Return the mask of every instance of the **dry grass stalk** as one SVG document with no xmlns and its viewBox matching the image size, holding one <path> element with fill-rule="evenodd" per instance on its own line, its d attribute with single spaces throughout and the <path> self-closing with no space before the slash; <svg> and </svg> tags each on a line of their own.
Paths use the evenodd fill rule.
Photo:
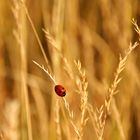
<svg viewBox="0 0 140 140">
<path fill-rule="evenodd" d="M 31 124 L 30 111 L 28 95 L 27 84 L 26 78 L 27 76 L 27 71 L 26 48 L 26 34 L 23 33 L 23 30 L 26 30 L 26 22 L 25 15 L 23 10 L 20 6 L 20 2 L 15 0 L 13 0 L 13 7 L 12 9 L 15 20 L 17 25 L 16 24 L 16 29 L 14 30 L 14 34 L 17 42 L 20 48 L 21 62 L 21 66 L 20 70 L 21 74 L 21 101 L 22 107 L 21 105 L 22 113 L 22 122 L 27 121 L 27 125 L 28 135 L 29 140 L 32 140 L 32 128 Z M 26 117 L 25 121 L 23 117 L 25 115 Z M 25 110 L 24 108 L 25 105 Z"/>
<path fill-rule="evenodd" d="M 56 103 L 55 112 L 56 116 L 55 114 L 56 118 L 55 116 L 56 128 L 57 139 L 59 140 L 62 140 L 62 137 L 60 123 L 60 110 L 59 99 L 57 99 Z"/>
<path fill-rule="evenodd" d="M 70 108 L 69 104 L 66 99 L 67 98 L 63 97 L 64 104 L 69 116 L 69 120 L 74 129 L 74 130 L 77 135 L 78 139 L 81 139 L 81 134 L 80 136 L 79 130 L 75 124 L 74 120 L 73 111 L 70 110 Z"/>
<path fill-rule="evenodd" d="M 109 89 L 109 94 L 106 98 L 105 103 L 106 110 L 108 114 L 110 109 L 110 104 L 113 97 L 118 91 L 117 92 L 117 87 L 121 80 L 120 75 L 120 73 L 124 70 L 126 62 L 128 58 L 128 57 L 133 50 L 138 46 L 138 43 L 136 42 L 132 45 L 131 43 L 127 51 L 126 52 L 124 57 L 123 58 L 120 54 L 119 66 L 118 64 L 117 70 L 115 76 L 115 77 L 111 86 Z"/>
<path fill-rule="evenodd" d="M 66 99 L 67 98 L 63 97 L 64 104 L 69 116 L 69 120 L 74 129 L 74 130 L 76 133 L 79 139 L 81 137 L 79 133 L 79 131 L 74 122 L 73 113 L 74 112 L 70 110 L 69 104 Z M 53 76 L 45 69 L 43 65 L 42 66 L 36 62 L 34 61 L 33 61 L 36 65 L 44 71 L 50 78 L 55 85 L 56 85 L 56 82 Z"/>
<path fill-rule="evenodd" d="M 20 21 L 19 23 L 20 19 L 20 11 L 21 13 L 20 8 L 19 2 L 15 1 L 17 0 L 12 0 L 13 4 L 12 8 L 12 12 L 15 19 L 16 25 L 16 29 L 13 30 L 13 33 L 19 46 L 20 46 L 24 45 L 22 44 L 21 35 L 21 26 L 22 26 Z"/>
<path fill-rule="evenodd" d="M 135 38 L 129 20 L 130 16 L 138 17 L 139 13 L 139 7 L 140 1 L 138 0 L 134 2 L 132 0 L 124 1 L 119 0 L 115 1 L 106 0 L 96 1 L 91 0 L 87 1 L 74 0 L 70 1 L 60 0 L 49 0 L 33 1 L 27 1 L 29 7 L 28 9 L 24 0 L 13 0 L 15 5 L 12 10 L 15 18 L 16 26 L 14 34 L 18 45 L 16 47 L 11 33 L 13 25 L 13 19 L 9 10 L 10 3 L 7 1 L 1 1 L 0 8 L 0 13 L 1 17 L 0 24 L 0 41 L 0 45 L 2 48 L 2 58 L 4 69 L 4 75 L 0 73 L 0 83 L 6 83 L 6 96 L 3 97 L 3 89 L 1 92 L 0 100 L 6 104 L 9 104 L 9 100 L 5 100 L 12 96 L 12 99 L 18 96 L 21 92 L 26 94 L 20 98 L 25 103 L 21 105 L 21 113 L 24 109 L 24 123 L 21 124 L 19 130 L 23 130 L 22 134 L 26 136 L 20 139 L 31 139 L 27 138 L 26 111 L 31 103 L 32 109 L 32 119 L 36 128 L 33 128 L 33 135 L 36 140 L 39 136 L 41 140 L 50 139 L 62 139 L 77 139 L 77 135 L 79 139 L 96 139 L 94 133 L 90 134 L 90 123 L 84 124 L 84 120 L 88 117 L 86 108 L 88 100 L 86 100 L 87 96 L 80 94 L 84 88 L 81 88 L 84 80 L 81 80 L 78 72 L 78 80 L 75 78 L 73 64 L 69 63 L 65 56 L 72 58 L 76 58 L 80 57 L 83 63 L 85 64 L 88 75 L 89 87 L 88 85 L 89 91 L 93 91 L 90 95 L 90 100 L 93 105 L 92 98 L 96 97 L 96 102 L 101 101 L 100 97 L 95 92 L 100 94 L 104 89 L 103 81 L 105 80 L 104 77 L 109 77 L 112 72 L 113 68 L 111 64 L 115 62 L 115 58 L 119 50 L 127 46 L 128 40 Z M 139 65 L 139 52 L 137 48 L 136 54 L 132 54 L 132 58 L 125 72 L 129 74 L 121 87 L 125 94 L 121 100 L 121 109 L 117 110 L 116 101 L 114 97 L 118 90 L 118 85 L 121 80 L 120 72 L 117 72 L 108 93 L 102 106 L 98 107 L 95 113 L 93 109 L 88 102 L 88 109 L 91 122 L 95 126 L 98 139 L 118 139 L 119 136 L 121 140 L 132 139 L 138 139 L 140 135 L 139 134 L 139 103 L 137 100 L 139 96 Z M 27 72 L 27 59 L 32 50 L 32 46 L 36 45 L 34 41 L 34 37 L 31 35 L 28 36 L 28 51 L 26 56 L 26 43 L 25 34 L 29 33 L 30 29 L 24 30 L 27 27 L 22 24 L 25 19 L 22 15 L 23 10 L 25 12 L 33 30 L 42 52 L 46 60 L 47 65 L 40 65 L 34 61 L 34 63 L 46 73 L 51 80 L 47 81 L 40 78 L 40 82 L 31 74 L 34 70 L 32 66 L 29 66 L 30 75 Z M 75 109 L 74 117 L 71 106 L 67 98 L 56 97 L 55 93 L 50 95 L 46 94 L 46 86 L 50 82 L 56 84 L 53 74 L 58 81 L 66 82 L 71 90 L 75 89 L 75 82 L 79 87 L 78 93 L 79 101 L 81 98 L 81 111 L 78 110 L 76 96 L 70 95 L 69 93 L 69 99 Z M 35 24 L 41 29 L 43 25 L 47 29 L 51 29 L 52 37 L 49 32 L 47 39 L 51 47 L 47 53 L 52 62 L 53 73 L 49 70 L 47 60 L 42 44 L 44 44 L 44 37 L 40 40 L 35 28 Z M 107 117 L 111 110 L 112 113 L 112 121 L 107 124 L 107 133 L 105 133 L 104 126 L 106 129 Z M 139 42 L 140 40 L 140 30 L 135 20 L 132 21 L 139 36 Z M 30 121 L 30 109 L 27 113 L 28 126 L 31 128 Z M 31 102 L 28 103 L 27 87 L 31 93 Z M 72 80 L 66 78 L 62 69 L 63 65 L 65 67 L 65 71 Z M 34 24 L 29 14 L 29 8 L 32 14 L 35 22 Z M 115 121 L 119 131 L 114 131 L 114 121 Z M 73 127 L 78 135 L 70 134 Z M 63 108 L 63 115 L 62 121 L 59 112 Z M 55 128 L 55 124 L 59 128 L 51 130 L 47 128 Z M 5 139 L 0 132 L 0 139 Z M 60 103 L 56 102 L 58 98 L 60 98 Z M 7 120 L 11 122 L 11 115 Z M 52 133 L 47 135 L 45 133 L 50 131 Z M 36 49 L 34 53 L 40 53 Z M 19 60 L 15 60 L 15 58 L 20 58 Z M 61 108 L 59 108 L 59 103 L 61 104 Z M 48 118 L 44 113 L 46 111 Z M 20 118 L 17 118 L 17 124 L 18 122 Z M 62 131 L 63 133 L 60 132 L 60 126 Z M 0 84 L 2 88 L 4 84 Z M 48 106 L 48 110 L 44 108 Z M 119 113 L 123 111 L 123 115 Z M 56 118 L 56 122 L 54 122 L 54 118 Z M 67 127 L 69 131 L 65 131 Z M 42 133 L 34 133 L 38 131 Z M 7 121 L 4 120 L 5 125 Z M 33 81 L 33 86 L 31 86 Z M 2 117 L 1 115 L 0 122 Z"/>
<path fill-rule="evenodd" d="M 74 123 L 73 120 L 73 112 L 70 111 L 69 105 L 65 98 L 63 98 L 65 107 L 67 110 L 70 118 L 70 122 L 74 128 L 75 131 L 78 137 L 78 139 L 81 139 L 83 135 L 83 129 L 86 124 L 87 120 L 87 118 L 85 118 L 86 107 L 87 99 L 87 85 L 88 85 L 86 81 L 85 71 L 84 73 L 81 69 L 81 65 L 79 61 L 76 64 L 80 77 L 79 77 L 80 79 L 78 80 L 82 80 L 81 84 L 80 86 L 80 81 L 78 84 L 77 82 L 79 89 L 80 94 L 81 92 L 81 106 L 82 114 L 80 124 L 80 130 L 78 130 L 78 129 Z M 55 48 L 55 49 L 60 55 L 60 56 L 62 59 L 65 65 L 65 70 L 68 74 L 71 79 L 73 79 L 72 69 L 71 68 L 67 60 L 63 55 L 59 49 L 57 48 L 57 44 L 55 40 L 51 35 L 50 32 L 43 29 L 44 32 L 46 37 L 51 45 Z"/>
<path fill-rule="evenodd" d="M 82 139 L 83 134 L 83 130 L 87 122 L 88 118 L 86 118 L 87 105 L 88 99 L 88 90 L 87 92 L 88 82 L 86 80 L 86 75 L 84 70 L 82 70 L 81 63 L 82 62 L 78 61 L 76 62 L 75 60 L 75 64 L 78 70 L 79 76 L 76 80 L 76 82 L 78 89 L 78 93 L 80 94 L 81 98 L 81 112 L 80 127 L 79 131 Z"/>
<path fill-rule="evenodd" d="M 119 111 L 116 105 L 116 103 L 115 99 L 113 99 L 112 104 L 112 110 L 114 114 L 114 117 L 117 124 L 118 129 L 120 133 L 120 136 L 122 140 L 126 140 L 125 134 L 124 130 L 125 131 L 123 128 L 121 120 Z"/>
<path fill-rule="evenodd" d="M 40 40 L 37 32 L 34 25 L 30 16 L 27 8 L 25 4 L 24 0 L 20 0 L 22 4 L 25 11 L 26 15 L 33 30 L 33 31 L 38 43 L 42 53 L 46 63 L 48 67 L 49 72 L 51 72 L 52 71 L 50 66 L 46 55 L 41 42 Z"/>
<path fill-rule="evenodd" d="M 85 71 L 82 71 L 81 66 L 81 65 L 80 61 L 74 63 L 76 64 L 79 74 L 79 79 L 77 80 L 77 84 L 79 88 L 80 89 L 78 89 L 81 96 L 81 108 L 82 114 L 80 122 L 80 127 L 79 131 L 75 124 L 74 126 L 73 117 L 73 112 L 70 111 L 69 105 L 66 100 L 67 99 L 63 98 L 65 107 L 67 110 L 70 118 L 70 122 L 74 128 L 75 131 L 78 137 L 78 139 L 81 139 L 83 135 L 83 129 L 86 124 L 88 119 L 86 118 L 85 117 L 87 105 L 87 87 L 88 83 L 86 81 Z M 67 60 L 63 55 L 59 49 L 57 48 L 57 44 L 53 37 L 51 36 L 50 32 L 43 29 L 44 32 L 46 37 L 51 45 L 55 48 L 55 49 L 60 55 L 60 56 L 62 59 L 65 65 L 65 70 L 69 75 L 69 76 L 72 80 L 73 78 L 72 70 Z"/>
<path fill-rule="evenodd" d="M 139 38 L 140 38 L 140 29 L 139 26 L 138 26 L 137 21 L 135 19 L 132 19 L 132 22 L 134 26 L 136 27 L 134 28 L 138 35 L 139 35 Z M 139 40 L 140 40 L 140 39 Z"/>
<path fill-rule="evenodd" d="M 104 130 L 105 125 L 107 116 L 109 114 L 110 110 L 111 101 L 112 101 L 114 95 L 118 92 L 117 89 L 118 85 L 121 80 L 120 75 L 120 73 L 124 70 L 127 59 L 130 54 L 138 45 L 138 43 L 136 42 L 132 45 L 131 43 L 129 47 L 129 48 L 126 52 L 124 57 L 123 58 L 120 54 L 120 58 L 116 73 L 112 84 L 110 88 L 109 89 L 109 93 L 105 100 L 104 104 L 98 109 L 97 107 L 96 112 L 97 113 L 94 113 L 95 120 L 96 124 L 96 132 L 98 140 L 103 140 L 103 136 Z"/>
<path fill-rule="evenodd" d="M 38 83 L 39 83 L 39 80 L 36 79 L 36 77 L 29 75 L 28 76 L 28 85 L 30 86 L 31 90 L 31 96 L 32 96 L 35 103 L 35 104 L 37 111 L 39 123 L 39 126 L 37 123 L 37 125 L 39 129 L 39 131 L 37 135 L 37 136 L 40 140 L 44 140 L 48 139 L 48 116 L 47 111 L 48 107 L 47 109 L 46 104 L 43 94 L 41 92 L 40 87 Z"/>
<path fill-rule="evenodd" d="M 55 86 L 56 84 L 56 82 L 54 76 L 53 77 L 51 73 L 49 73 L 49 71 L 45 69 L 43 65 L 42 66 L 38 63 L 35 61 L 32 62 L 35 64 L 41 69 L 49 76 Z"/>
<path fill-rule="evenodd" d="M 61 51 L 58 49 L 57 44 L 55 40 L 49 31 L 50 30 L 47 30 L 43 29 L 44 33 L 45 33 L 45 37 L 46 37 L 48 41 L 51 45 L 59 54 L 61 58 L 65 65 L 64 64 L 64 69 L 68 76 L 72 79 L 74 79 L 73 72 L 72 74 L 72 69 L 69 63 L 68 62 L 67 58 L 63 55 Z"/>
</svg>

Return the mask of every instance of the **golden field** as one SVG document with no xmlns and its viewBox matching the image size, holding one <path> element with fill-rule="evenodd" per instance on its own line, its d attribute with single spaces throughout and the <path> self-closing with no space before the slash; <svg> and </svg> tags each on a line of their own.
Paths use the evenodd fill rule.
<svg viewBox="0 0 140 140">
<path fill-rule="evenodd" d="M 0 113 L 0 140 L 140 140 L 140 48 L 139 43 L 140 39 L 140 0 L 86 0 L 34 0 L 0 0 Z"/>
</svg>

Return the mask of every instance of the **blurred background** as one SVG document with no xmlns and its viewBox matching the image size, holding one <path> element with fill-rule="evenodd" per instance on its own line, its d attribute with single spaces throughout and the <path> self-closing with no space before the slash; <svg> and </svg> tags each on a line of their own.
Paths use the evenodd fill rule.
<svg viewBox="0 0 140 140">
<path fill-rule="evenodd" d="M 0 0 L 0 113 L 0 131 L 2 140 L 24 140 L 28 139 L 28 135 L 32 133 L 33 140 L 63 140 L 76 139 L 74 131 L 67 119 L 66 111 L 62 109 L 56 111 L 57 106 L 62 103 L 61 98 L 56 95 L 54 91 L 54 85 L 48 75 L 47 75 L 31 61 L 34 60 L 47 69 L 54 75 L 57 83 L 62 85 L 66 88 L 67 92 L 66 98 L 74 114 L 75 120 L 74 120 L 77 125 L 80 117 L 80 97 L 76 92 L 75 80 L 77 76 L 77 71 L 73 60 L 81 60 L 82 68 L 85 69 L 88 83 L 88 101 L 94 108 L 99 107 L 103 104 L 114 76 L 119 60 L 119 54 L 124 55 L 125 50 L 129 47 L 130 42 L 138 41 L 138 36 L 135 31 L 132 22 L 132 18 L 136 19 L 138 24 L 140 24 L 140 0 L 68 0 L 27 0 L 25 1 L 29 14 L 34 25 L 47 57 L 47 64 L 44 58 L 31 24 L 26 15 L 25 10 L 22 4 L 19 0 Z M 119 112 L 124 134 L 126 140 L 140 140 L 140 66 L 140 49 L 138 46 L 132 53 L 127 62 L 126 67 L 121 76 L 123 78 L 118 88 L 119 92 L 115 97 L 117 108 Z M 122 139 L 116 121 L 115 115 L 112 110 L 110 116 L 107 118 L 104 135 L 104 139 L 118 140 Z M 89 119 L 84 129 L 83 140 L 92 140 L 97 139 L 95 131 Z M 47 29 L 57 45 L 54 47 L 52 42 L 46 38 L 42 29 Z M 58 124 L 60 129 L 56 129 Z M 56 118 L 60 118 L 58 122 Z M 60 113 L 56 114 L 57 111 Z"/>
</svg>

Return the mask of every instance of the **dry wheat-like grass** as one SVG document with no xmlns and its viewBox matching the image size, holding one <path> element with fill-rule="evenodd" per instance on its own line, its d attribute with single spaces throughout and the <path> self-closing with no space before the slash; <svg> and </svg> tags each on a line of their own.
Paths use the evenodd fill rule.
<svg viewBox="0 0 140 140">
<path fill-rule="evenodd" d="M 48 61 L 47 57 L 43 48 L 43 46 L 40 40 L 37 32 L 31 18 L 27 8 L 25 4 L 24 0 L 20 0 L 20 2 L 21 2 L 24 9 L 27 17 L 32 28 L 37 41 L 39 45 L 40 49 L 42 53 L 46 63 L 49 71 L 52 72 L 51 68 Z"/>
<path fill-rule="evenodd" d="M 79 130 L 74 121 L 74 118 L 73 111 L 70 110 L 70 108 L 69 104 L 66 99 L 66 98 L 63 97 L 64 104 L 69 116 L 69 121 L 70 123 L 73 127 L 78 139 L 81 139 L 81 136 Z"/>
<path fill-rule="evenodd" d="M 77 80 L 76 78 L 76 82 L 78 89 L 79 94 L 80 92 L 81 98 L 81 115 L 79 132 L 78 130 L 72 121 L 72 120 L 70 121 L 74 128 L 75 128 L 75 132 L 77 133 L 78 137 L 78 139 L 82 139 L 83 133 L 83 129 L 87 122 L 88 118 L 85 117 L 87 106 L 87 98 L 88 100 L 87 94 L 88 96 L 87 92 L 87 88 L 88 84 L 86 81 L 86 78 L 85 71 L 82 71 L 81 65 L 80 61 L 75 62 L 75 64 L 78 70 L 79 76 Z M 43 29 L 44 32 L 46 37 L 51 45 L 55 48 L 55 49 L 60 55 L 60 56 L 62 59 L 65 65 L 64 68 L 66 72 L 71 79 L 73 79 L 74 76 L 73 75 L 72 70 L 70 66 L 66 57 L 64 57 L 64 56 L 61 52 L 57 47 L 57 44 L 53 37 L 51 36 L 50 32 Z M 69 106 L 66 101 L 65 99 L 64 101 L 66 109 L 67 108 L 70 118 L 73 119 L 73 114 L 71 114 L 71 112 L 69 108 Z"/>
<path fill-rule="evenodd" d="M 78 89 L 78 93 L 80 94 L 81 102 L 81 107 L 80 105 L 81 112 L 80 127 L 79 131 L 81 136 L 80 140 L 81 138 L 82 140 L 83 134 L 83 130 L 88 120 L 88 116 L 87 118 L 86 116 L 88 101 L 88 90 L 87 92 L 88 82 L 86 80 L 86 75 L 84 69 L 83 71 L 81 65 L 80 61 L 76 61 L 78 62 L 75 61 L 76 68 L 77 68 L 79 76 L 76 80 L 77 87 Z"/>
<path fill-rule="evenodd" d="M 76 133 L 79 139 L 80 137 L 81 139 L 81 134 L 80 136 L 79 131 L 77 127 L 74 122 L 73 111 L 70 110 L 70 106 L 65 97 L 63 97 L 63 99 L 64 105 L 68 113 L 70 124 L 73 126 L 74 130 Z M 54 84 L 55 86 L 56 84 L 56 80 L 55 82 L 54 76 L 53 76 L 45 69 L 43 65 L 42 66 L 35 61 L 32 62 L 34 63 L 48 75 Z M 58 114 L 57 115 L 58 117 Z M 57 124 L 58 126 L 58 123 Z"/>
<path fill-rule="evenodd" d="M 140 89 L 140 65 L 139 61 L 140 57 L 139 52 L 138 43 L 130 44 L 129 49 L 116 61 L 116 57 L 120 51 L 129 45 L 129 41 L 137 38 L 136 33 L 140 42 L 140 29 L 136 20 L 132 19 L 136 34 L 133 33 L 130 20 L 132 16 L 137 18 L 139 23 L 139 16 L 140 0 L 129 0 L 125 1 L 117 0 L 84 1 L 76 0 L 67 1 L 63 0 L 42 0 L 38 1 L 26 0 L 6 0 L 0 2 L 0 61 L 1 68 L 0 75 L 0 108 L 2 114 L 0 117 L 0 140 L 39 140 L 52 140 L 56 139 L 61 140 L 65 139 L 70 140 L 89 140 L 96 139 L 100 140 L 107 139 L 136 140 L 140 138 L 139 130 L 140 126 L 139 115 L 140 117 L 140 102 L 138 102 Z M 55 91 L 56 85 L 61 83 L 66 89 L 66 97 L 59 97 Z M 109 89 L 107 84 L 118 61 L 118 66 Z M 126 67 L 126 62 L 130 54 L 132 56 Z M 123 94 L 118 95 L 119 84 Z M 45 61 L 45 64 L 41 63 L 42 59 L 40 51 Z M 45 77 L 36 76 L 41 74 L 43 70 Z M 122 83 L 121 82 L 123 75 L 126 75 Z M 105 99 L 103 93 L 107 93 Z M 38 68 L 34 69 L 33 64 Z M 131 54 L 135 48 L 135 53 Z M 30 60 L 35 60 L 32 64 Z M 38 72 L 35 77 L 34 73 Z M 39 29 L 43 28 L 43 32 Z M 79 61 L 72 62 L 78 59 Z M 15 101 L 19 102 L 16 105 Z M 97 107 L 100 103 L 102 105 Z"/>
<path fill-rule="evenodd" d="M 55 85 L 56 85 L 56 82 L 54 78 L 49 71 L 51 70 L 48 64 L 48 61 L 44 51 L 43 47 L 41 43 L 38 35 L 35 28 L 33 23 L 30 17 L 29 13 L 23 0 L 21 0 L 22 3 L 26 14 L 29 21 L 33 30 L 39 45 L 44 57 L 49 70 L 46 70 L 42 64 L 42 66 L 37 63 L 38 62 L 33 61 L 36 65 L 44 71 L 50 78 Z M 80 136 L 79 132 L 73 121 L 73 112 L 70 111 L 69 105 L 65 98 L 63 97 L 64 104 L 66 109 L 68 112 L 70 118 L 70 122 L 74 128 L 75 131 L 78 136 L 79 138 Z M 47 31 L 43 30 L 44 31 L 46 35 L 49 40 L 49 41 L 52 45 L 52 47 L 53 45 L 58 52 L 58 49 L 56 45 L 57 45 L 55 41 L 50 35 Z M 64 60 L 65 63 L 68 64 L 66 60 L 67 59 L 61 59 Z M 62 58 L 64 57 L 62 56 L 61 56 Z"/>
<path fill-rule="evenodd" d="M 57 44 L 57 43 L 48 30 L 43 29 L 44 33 L 45 33 L 45 37 L 46 37 L 48 41 L 55 50 L 57 51 L 61 58 L 64 63 L 64 69 L 65 71 L 71 79 L 74 79 L 73 73 L 71 68 L 66 57 L 64 57 L 64 56 L 60 50 L 58 49 Z M 78 139 L 81 139 L 82 135 L 81 136 L 82 130 L 83 127 L 81 127 L 79 130 L 78 127 L 75 125 L 73 115 L 73 111 L 70 110 L 70 108 L 69 104 L 66 99 L 66 98 L 63 97 L 64 104 L 69 116 L 69 120 L 71 125 L 73 126 L 74 130 L 77 135 Z M 82 124 L 83 126 L 84 120 L 83 122 L 84 116 L 83 118 L 84 114 L 83 113 L 81 120 L 82 118 Z"/>
<path fill-rule="evenodd" d="M 31 120 L 30 111 L 29 102 L 27 86 L 26 75 L 27 77 L 27 67 L 26 50 L 26 34 L 23 34 L 23 30 L 26 30 L 26 23 L 25 14 L 21 6 L 19 1 L 13 0 L 13 5 L 12 9 L 13 13 L 16 23 L 16 28 L 13 33 L 14 33 L 15 38 L 19 47 L 20 47 L 20 55 L 21 61 L 20 70 L 21 76 L 20 74 L 21 80 L 21 98 L 21 109 L 22 109 L 21 113 L 22 115 L 21 115 L 23 123 L 25 123 L 24 121 L 26 120 L 28 133 L 28 139 L 30 140 L 34 139 L 32 137 L 32 131 Z M 27 118 L 24 120 L 23 116 L 27 116 L 25 117 Z M 24 108 L 25 105 L 25 110 Z"/>
<path fill-rule="evenodd" d="M 81 115 L 79 132 L 77 129 L 72 122 L 73 121 L 70 121 L 74 128 L 75 128 L 75 132 L 77 133 L 78 137 L 78 139 L 82 139 L 84 126 L 86 125 L 88 118 L 85 117 L 87 106 L 88 95 L 87 90 L 88 83 L 86 82 L 86 78 L 85 71 L 82 71 L 81 65 L 80 61 L 75 62 L 75 64 L 77 68 L 79 75 L 79 76 L 76 80 L 76 84 L 78 88 L 78 93 L 80 93 L 81 99 Z M 44 32 L 46 37 L 51 45 L 55 48 L 55 49 L 60 55 L 60 56 L 62 59 L 64 63 L 65 64 L 64 69 L 68 75 L 71 79 L 75 79 L 72 77 L 74 77 L 72 71 L 72 70 L 69 64 L 67 59 L 57 47 L 57 44 L 55 40 L 51 35 L 50 32 L 43 29 Z M 64 100 L 65 105 L 68 111 L 70 118 L 73 119 L 73 116 L 70 111 L 69 108 L 68 103 L 67 105 L 66 100 Z"/>
<path fill-rule="evenodd" d="M 107 115 L 108 115 L 110 110 L 111 102 L 113 100 L 113 96 L 118 92 L 117 89 L 117 87 L 121 80 L 120 75 L 120 73 L 124 70 L 126 61 L 129 55 L 132 51 L 138 44 L 138 43 L 133 44 L 135 45 L 130 45 L 129 49 L 126 53 L 124 57 L 120 56 L 120 60 L 119 63 L 115 76 L 114 80 L 110 88 L 109 89 L 109 93 L 105 100 L 104 104 L 98 109 L 97 109 L 95 114 L 94 115 L 95 120 L 96 124 L 96 130 L 98 139 L 101 140 L 103 139 L 104 128 L 105 126 Z M 74 123 L 73 120 L 73 113 L 70 109 L 69 104 L 64 97 L 63 99 L 65 107 L 68 112 L 69 118 L 70 118 L 70 122 L 74 128 L 75 131 L 78 136 L 79 139 L 81 139 L 83 135 L 83 129 L 85 126 L 88 119 L 86 117 L 86 111 L 88 103 L 87 103 L 88 98 L 87 87 L 88 83 L 86 82 L 86 78 L 85 73 L 81 68 L 81 63 L 78 61 L 76 64 L 79 74 L 79 79 L 77 80 L 76 81 L 79 92 L 81 96 L 81 112 L 80 127 L 79 131 L 78 129 Z M 49 41 L 49 42 L 59 53 L 61 57 L 64 62 L 66 67 L 67 73 L 71 74 L 73 72 L 67 71 L 71 69 L 68 64 L 67 59 L 66 59 L 58 48 L 57 45 L 58 45 L 56 41 L 53 38 L 48 31 L 43 30 L 45 33 L 46 37 Z M 24 1 L 21 0 L 22 3 L 26 13 L 28 19 L 31 25 L 36 37 L 42 52 L 48 66 L 48 61 L 43 49 L 42 45 L 36 31 L 32 21 L 30 17 L 27 9 L 25 5 Z M 54 78 L 50 73 L 48 69 L 47 71 L 42 64 L 42 66 L 37 63 L 38 62 L 32 61 L 48 75 L 55 85 L 56 85 L 56 82 Z M 60 125 L 59 121 L 59 110 L 56 110 L 57 117 L 55 118 L 58 118 L 56 122 L 58 126 L 59 129 Z M 135 21 L 133 19 L 133 24 L 135 25 L 135 29 L 138 34 L 139 34 L 140 31 Z M 59 131 L 57 131 L 60 138 L 61 140 L 60 128 Z M 19 40 L 18 37 L 19 36 L 16 36 L 17 40 Z"/>
<path fill-rule="evenodd" d="M 49 76 L 52 81 L 54 85 L 56 85 L 56 81 L 54 75 L 53 77 L 51 73 L 49 73 L 49 71 L 45 69 L 43 65 L 41 66 L 40 64 L 33 60 L 34 65 L 35 64 L 41 69 Z"/>
<path fill-rule="evenodd" d="M 55 111 L 56 117 L 55 115 L 56 128 L 56 132 L 57 138 L 58 140 L 62 140 L 62 133 L 61 135 L 62 131 L 61 133 L 60 119 L 60 105 L 59 101 L 61 100 L 57 99 L 56 104 Z"/>
<path fill-rule="evenodd" d="M 43 31 L 45 34 L 45 36 L 48 41 L 51 45 L 56 51 L 60 56 L 62 60 L 64 63 L 64 69 L 67 75 L 72 79 L 74 79 L 74 75 L 73 74 L 72 69 L 67 59 L 58 48 L 57 46 L 57 42 L 56 41 L 53 37 L 49 31 L 50 30 L 47 30 L 43 29 Z"/>
<path fill-rule="evenodd" d="M 130 54 L 139 44 L 140 43 L 136 42 L 132 45 L 130 42 L 130 45 L 128 49 L 125 53 L 125 55 L 123 58 L 120 54 L 119 62 L 116 72 L 115 77 L 111 86 L 109 89 L 109 95 L 106 97 L 105 104 L 107 112 L 108 113 L 109 113 L 111 101 L 113 97 L 118 91 L 117 92 L 117 87 L 120 82 L 122 78 L 120 78 L 120 73 L 124 70 L 126 62 L 128 58 L 128 57 Z"/>
<path fill-rule="evenodd" d="M 134 19 L 132 19 L 132 22 L 135 28 L 134 29 L 138 35 L 139 37 L 139 42 L 140 40 L 140 29 L 138 25 L 136 20 Z"/>
<path fill-rule="evenodd" d="M 109 87 L 109 92 L 106 98 L 104 104 L 99 108 L 100 109 L 96 108 L 96 113 L 94 113 L 95 120 L 96 126 L 96 132 L 98 140 L 103 140 L 103 137 L 105 125 L 107 116 L 110 112 L 111 101 L 112 101 L 114 96 L 118 91 L 117 89 L 118 85 L 120 82 L 122 78 L 120 78 L 120 73 L 124 70 L 126 62 L 128 58 L 128 57 L 133 50 L 139 45 L 136 41 L 133 45 L 131 43 L 128 49 L 125 53 L 125 56 L 123 57 L 120 55 L 119 63 L 117 68 L 113 82 L 111 85 L 110 89 Z"/>
<path fill-rule="evenodd" d="M 31 93 L 34 100 L 37 111 L 39 123 L 39 126 L 38 124 L 39 131 L 37 136 L 42 140 L 44 140 L 48 139 L 48 118 L 47 109 L 44 98 L 43 94 L 41 92 L 38 82 L 38 80 L 35 80 L 34 75 L 33 77 L 29 77 L 32 75 L 28 75 L 29 80 L 28 83 L 31 88 Z M 45 124 L 47 125 L 44 125 Z"/>
</svg>

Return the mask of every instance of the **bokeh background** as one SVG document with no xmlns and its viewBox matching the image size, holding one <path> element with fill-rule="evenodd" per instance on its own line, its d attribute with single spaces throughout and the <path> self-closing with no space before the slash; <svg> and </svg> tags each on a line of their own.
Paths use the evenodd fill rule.
<svg viewBox="0 0 140 140">
<path fill-rule="evenodd" d="M 64 140 L 71 139 L 76 139 L 74 130 L 65 118 L 63 112 L 64 110 L 60 108 L 59 114 L 60 120 L 59 124 L 61 137 L 59 136 L 56 127 L 58 123 L 56 119 L 56 108 L 61 102 L 61 98 L 56 95 L 54 91 L 54 86 L 48 75 L 46 74 L 34 64 L 32 60 L 34 60 L 45 67 L 47 70 L 50 66 L 57 83 L 64 85 L 67 91 L 66 99 L 74 113 L 75 121 L 77 125 L 80 117 L 80 97 L 76 92 L 75 80 L 77 76 L 77 71 L 73 60 L 80 60 L 84 70 L 85 68 L 88 84 L 88 101 L 94 108 L 99 107 L 103 104 L 108 90 L 114 77 L 115 70 L 119 61 L 119 54 L 124 55 L 125 50 L 129 47 L 130 42 L 134 42 L 140 40 L 134 29 L 132 22 L 132 18 L 136 19 L 139 26 L 140 22 L 140 0 L 68 0 L 26 0 L 25 2 L 31 18 L 42 44 L 48 60 L 48 65 L 46 63 L 31 25 L 25 13 L 25 10 L 19 0 L 0 0 L 0 128 L 2 140 L 24 140 L 28 139 L 27 122 L 31 124 L 33 140 L 54 140 L 59 139 Z M 140 65 L 140 47 L 137 47 L 130 56 L 127 62 L 126 67 L 121 76 L 123 78 L 118 88 L 119 92 L 115 97 L 117 107 L 119 112 L 122 125 L 126 140 L 140 140 Z M 116 121 L 115 115 L 112 110 L 106 122 L 104 137 L 105 140 L 122 140 Z M 89 119 L 84 129 L 83 140 L 97 140 L 95 131 Z M 48 41 L 42 29 L 48 30 L 57 43 L 56 48 Z M 70 68 L 66 67 L 65 58 Z"/>
</svg>

